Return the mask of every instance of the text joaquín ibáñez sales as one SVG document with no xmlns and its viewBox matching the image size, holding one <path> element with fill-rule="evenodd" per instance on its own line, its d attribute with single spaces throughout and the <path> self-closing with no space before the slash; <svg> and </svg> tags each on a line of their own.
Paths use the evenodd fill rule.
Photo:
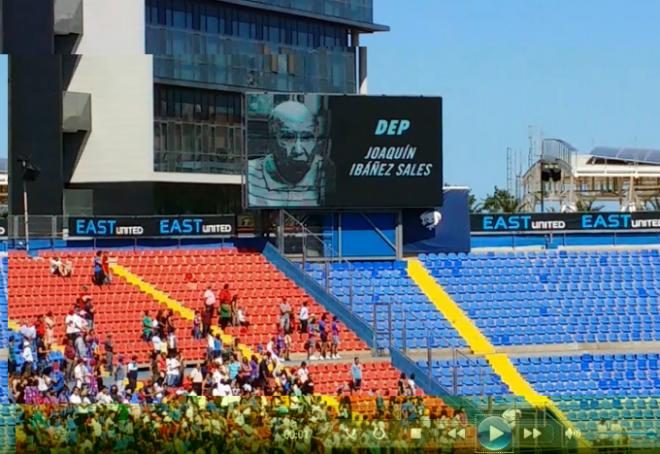
<svg viewBox="0 0 660 454">
<path fill-rule="evenodd" d="M 417 147 L 414 143 L 394 146 L 370 146 L 360 161 L 352 163 L 349 173 L 350 177 L 426 177 L 432 174 L 434 164 L 430 162 L 415 162 Z M 374 136 L 380 137 L 385 136 L 394 136 L 399 137 L 404 136 L 411 126 L 411 121 L 407 119 L 379 119 L 375 127 Z"/>
</svg>

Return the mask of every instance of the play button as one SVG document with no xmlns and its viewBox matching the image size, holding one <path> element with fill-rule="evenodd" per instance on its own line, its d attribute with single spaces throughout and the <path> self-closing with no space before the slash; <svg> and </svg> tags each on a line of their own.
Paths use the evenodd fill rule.
<svg viewBox="0 0 660 454">
<path fill-rule="evenodd" d="M 495 441 L 505 434 L 504 433 L 504 432 L 500 430 L 496 427 L 494 426 L 490 426 L 489 433 L 489 441 L 491 442 Z"/>
<path fill-rule="evenodd" d="M 496 416 L 491 416 L 482 420 L 478 426 L 478 439 L 481 446 L 488 451 L 503 451 L 510 447 L 512 440 L 511 428 L 507 421 L 500 417 Z"/>
</svg>

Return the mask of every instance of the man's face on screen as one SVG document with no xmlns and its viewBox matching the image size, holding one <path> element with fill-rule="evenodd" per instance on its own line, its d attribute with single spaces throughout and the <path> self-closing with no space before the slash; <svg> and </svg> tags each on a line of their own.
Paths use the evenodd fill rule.
<svg viewBox="0 0 660 454">
<path fill-rule="evenodd" d="M 282 177 L 292 184 L 298 183 L 308 172 L 316 154 L 317 136 L 317 125 L 315 117 L 303 103 L 288 101 L 277 106 L 272 113 L 272 124 L 277 143 L 276 151 L 274 151 L 275 163 Z"/>
</svg>

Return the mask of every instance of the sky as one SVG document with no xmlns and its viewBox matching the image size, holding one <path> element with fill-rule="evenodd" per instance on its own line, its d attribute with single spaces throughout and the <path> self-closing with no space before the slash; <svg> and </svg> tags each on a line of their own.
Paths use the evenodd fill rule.
<svg viewBox="0 0 660 454">
<path fill-rule="evenodd" d="M 368 48 L 368 94 L 434 95 L 443 96 L 444 177 L 445 183 L 470 186 L 479 198 L 492 191 L 495 185 L 507 188 L 506 149 L 521 150 L 526 165 L 529 145 L 528 126 L 534 126 L 547 138 L 561 138 L 587 154 L 596 145 L 660 148 L 660 2 L 653 0 L 620 1 L 603 0 L 374 0 L 374 21 L 391 27 L 391 31 L 365 36 L 360 43 Z"/>
<path fill-rule="evenodd" d="M 7 158 L 7 128 L 8 130 L 7 113 L 8 102 L 7 93 L 8 89 L 7 68 L 7 55 L 0 55 L 0 158 Z"/>
</svg>

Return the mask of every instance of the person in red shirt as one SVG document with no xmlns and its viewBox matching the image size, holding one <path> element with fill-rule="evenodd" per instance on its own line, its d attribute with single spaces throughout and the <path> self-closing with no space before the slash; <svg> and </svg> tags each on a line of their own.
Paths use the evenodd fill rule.
<svg viewBox="0 0 660 454">
<path fill-rule="evenodd" d="M 42 315 L 36 318 L 35 327 L 37 337 L 41 339 L 43 339 L 45 335 L 45 331 L 46 329 L 45 324 L 43 318 L 45 317 Z"/>
<path fill-rule="evenodd" d="M 76 301 L 75 308 L 77 310 L 81 309 L 84 307 L 88 300 L 91 300 L 91 295 L 87 286 L 83 285 L 80 290 L 79 295 Z"/>
<path fill-rule="evenodd" d="M 219 295 L 219 298 L 220 304 L 225 304 L 230 305 L 232 297 L 229 290 L 229 284 L 225 284 Z"/>
<path fill-rule="evenodd" d="M 110 284 L 111 282 L 111 277 L 109 265 L 109 259 L 107 254 L 108 253 L 104 251 L 102 255 L 102 258 L 101 265 L 104 277 L 104 284 Z"/>
</svg>

